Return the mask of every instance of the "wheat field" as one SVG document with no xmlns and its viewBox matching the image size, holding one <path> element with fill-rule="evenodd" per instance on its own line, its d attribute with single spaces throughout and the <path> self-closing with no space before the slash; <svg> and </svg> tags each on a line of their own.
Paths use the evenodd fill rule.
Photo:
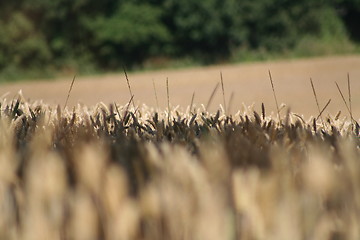
<svg viewBox="0 0 360 240">
<path fill-rule="evenodd" d="M 0 239 L 59 240 L 125 239 L 158 240 L 217 240 L 221 239 L 262 240 L 316 239 L 321 240 L 360 239 L 360 177 L 359 126 L 355 120 L 344 117 L 332 116 L 304 119 L 299 115 L 288 111 L 278 117 L 266 112 L 266 105 L 258 112 L 250 107 L 245 106 L 232 116 L 226 115 L 222 106 L 214 113 L 208 112 L 203 105 L 193 105 L 183 109 L 178 107 L 161 110 L 143 106 L 98 103 L 94 108 L 78 105 L 73 108 L 64 108 L 40 102 L 30 102 L 20 95 L 12 100 L 3 99 L 1 103 L 0 130 Z"/>
</svg>

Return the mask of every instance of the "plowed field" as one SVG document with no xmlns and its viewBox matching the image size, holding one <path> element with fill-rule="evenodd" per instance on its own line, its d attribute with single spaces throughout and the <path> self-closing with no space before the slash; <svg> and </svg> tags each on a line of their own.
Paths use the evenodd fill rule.
<svg viewBox="0 0 360 240">
<path fill-rule="evenodd" d="M 346 108 L 336 87 L 335 82 L 336 80 L 347 99 L 347 73 L 350 73 L 353 112 L 356 119 L 360 118 L 360 56 L 342 56 L 340 57 L 333 57 L 253 63 L 246 63 L 231 65 L 219 65 L 207 67 L 173 70 L 153 71 L 128 74 L 134 98 L 136 104 L 144 103 L 156 107 L 156 103 L 153 85 L 154 80 L 160 108 L 165 108 L 167 104 L 166 89 L 166 78 L 169 79 L 170 102 L 172 106 L 179 105 L 185 107 L 190 104 L 193 92 L 195 92 L 194 104 L 206 104 L 215 86 L 220 80 L 220 71 L 223 75 L 227 106 L 232 92 L 234 97 L 230 106 L 230 113 L 234 113 L 241 108 L 243 104 L 248 105 L 254 104 L 255 110 L 261 112 L 261 102 L 265 103 L 267 114 L 276 109 L 269 79 L 268 70 L 271 71 L 279 104 L 284 103 L 291 108 L 291 111 L 299 113 L 307 117 L 318 113 L 310 83 L 310 76 L 314 83 L 321 108 L 331 98 L 331 103 L 324 113 L 335 115 L 340 109 L 342 112 L 341 116 L 348 115 Z M 106 75 L 87 77 L 80 77 L 76 79 L 68 104 L 70 106 L 80 103 L 92 106 L 101 101 L 107 104 L 113 102 L 125 104 L 129 101 L 130 96 L 124 74 L 110 74 Z M 0 95 L 10 99 L 21 89 L 25 98 L 33 100 L 42 100 L 47 103 L 64 105 L 72 77 L 49 81 L 29 82 L 1 85 L 0 90 Z M 215 111 L 223 103 L 221 87 L 219 87 L 208 110 Z M 287 111 L 283 110 L 283 115 Z"/>
</svg>

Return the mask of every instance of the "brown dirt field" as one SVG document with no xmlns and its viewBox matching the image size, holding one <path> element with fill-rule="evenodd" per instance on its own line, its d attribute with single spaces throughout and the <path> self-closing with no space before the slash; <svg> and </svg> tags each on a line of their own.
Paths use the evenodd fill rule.
<svg viewBox="0 0 360 240">
<path fill-rule="evenodd" d="M 253 63 L 246 63 L 231 65 L 219 65 L 207 67 L 133 73 L 128 73 L 136 104 L 143 103 L 156 107 L 152 80 L 155 81 L 160 107 L 164 109 L 167 105 L 165 80 L 169 78 L 170 100 L 172 106 L 179 105 L 185 107 L 190 104 L 192 94 L 195 92 L 194 104 L 206 104 L 215 86 L 220 80 L 220 71 L 222 71 L 225 88 L 225 94 L 228 101 L 233 91 L 234 95 L 230 113 L 234 113 L 242 107 L 242 103 L 249 105 L 254 104 L 254 108 L 261 113 L 261 103 L 264 102 L 268 113 L 275 110 L 275 106 L 267 69 L 271 70 L 279 103 L 286 103 L 292 111 L 303 115 L 307 118 L 318 113 L 309 79 L 313 79 L 321 107 L 331 98 L 331 102 L 324 114 L 334 115 L 341 109 L 343 117 L 347 115 L 347 111 L 334 82 L 337 81 L 347 98 L 347 73 L 350 74 L 352 89 L 352 103 L 354 116 L 357 120 L 360 116 L 360 56 L 352 56 L 341 56 L 320 58 Z M 109 74 L 100 76 L 80 77 L 76 79 L 68 104 L 70 106 L 81 103 L 91 106 L 101 101 L 107 104 L 113 102 L 126 105 L 130 98 L 124 74 Z M 0 97 L 7 93 L 6 98 L 11 98 L 21 89 L 25 97 L 34 100 L 42 100 L 51 104 L 64 104 L 72 78 L 48 81 L 34 82 L 23 82 L 11 84 L 4 84 L 0 86 Z M 219 87 L 209 110 L 214 112 L 222 102 L 221 86 Z"/>
</svg>

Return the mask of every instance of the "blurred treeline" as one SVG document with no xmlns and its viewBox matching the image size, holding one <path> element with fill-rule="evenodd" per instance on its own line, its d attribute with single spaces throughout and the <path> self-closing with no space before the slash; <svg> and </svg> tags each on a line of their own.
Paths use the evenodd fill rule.
<svg viewBox="0 0 360 240">
<path fill-rule="evenodd" d="M 11 77 L 17 73 L 37 71 L 43 74 L 50 72 L 75 72 L 121 70 L 123 66 L 130 68 L 138 68 L 149 66 L 164 65 L 174 60 L 180 60 L 203 64 L 235 60 L 245 60 L 252 57 L 257 58 L 275 53 L 285 54 L 290 52 L 299 55 L 312 55 L 321 54 L 334 48 L 339 52 L 346 51 L 360 40 L 360 29 L 357 25 L 360 21 L 360 1 L 356 0 L 203 0 L 101 0 L 5 0 L 0 2 L 0 75 Z"/>
</svg>

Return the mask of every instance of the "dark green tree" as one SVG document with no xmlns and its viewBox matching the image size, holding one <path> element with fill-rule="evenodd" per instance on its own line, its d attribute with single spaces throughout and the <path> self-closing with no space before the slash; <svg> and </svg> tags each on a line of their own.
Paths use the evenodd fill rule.
<svg viewBox="0 0 360 240">
<path fill-rule="evenodd" d="M 201 0 L 102 0 L 13 0 L 11 1 L 0 1 L 0 74 L 7 69 L 23 70 L 48 68 L 59 70 L 70 68 L 78 71 L 89 65 L 97 70 L 110 70 L 119 69 L 123 66 L 141 66 L 148 58 L 157 57 L 179 58 L 188 57 L 204 63 L 212 63 L 228 59 L 234 51 L 240 50 L 279 52 L 295 49 L 300 45 L 315 41 L 347 41 L 349 39 L 360 42 L 360 31 L 356 24 L 360 21 L 360 0 L 354 0 L 258 0 Z"/>
<path fill-rule="evenodd" d="M 153 55 L 162 54 L 163 46 L 169 42 L 171 38 L 167 28 L 161 23 L 162 9 L 146 3 L 135 3 L 127 2 L 118 6 L 115 12 L 109 16 L 100 16 L 93 21 L 88 22 L 87 27 L 93 32 L 93 46 L 97 48 L 97 52 L 101 60 L 99 64 L 114 68 L 119 68 L 123 64 L 139 64 L 148 57 Z"/>
<path fill-rule="evenodd" d="M 164 0 L 164 7 L 166 14 L 165 22 L 169 29 L 174 39 L 174 53 L 176 56 L 181 55 L 191 55 L 211 62 L 214 58 L 228 56 L 232 46 L 240 44 L 246 39 L 247 30 L 243 25 L 242 17 L 239 15 L 240 7 L 237 0 L 229 0 L 225 1 L 217 0 L 208 0 L 200 1 L 186 0 L 182 1 L 170 0 Z"/>
</svg>

